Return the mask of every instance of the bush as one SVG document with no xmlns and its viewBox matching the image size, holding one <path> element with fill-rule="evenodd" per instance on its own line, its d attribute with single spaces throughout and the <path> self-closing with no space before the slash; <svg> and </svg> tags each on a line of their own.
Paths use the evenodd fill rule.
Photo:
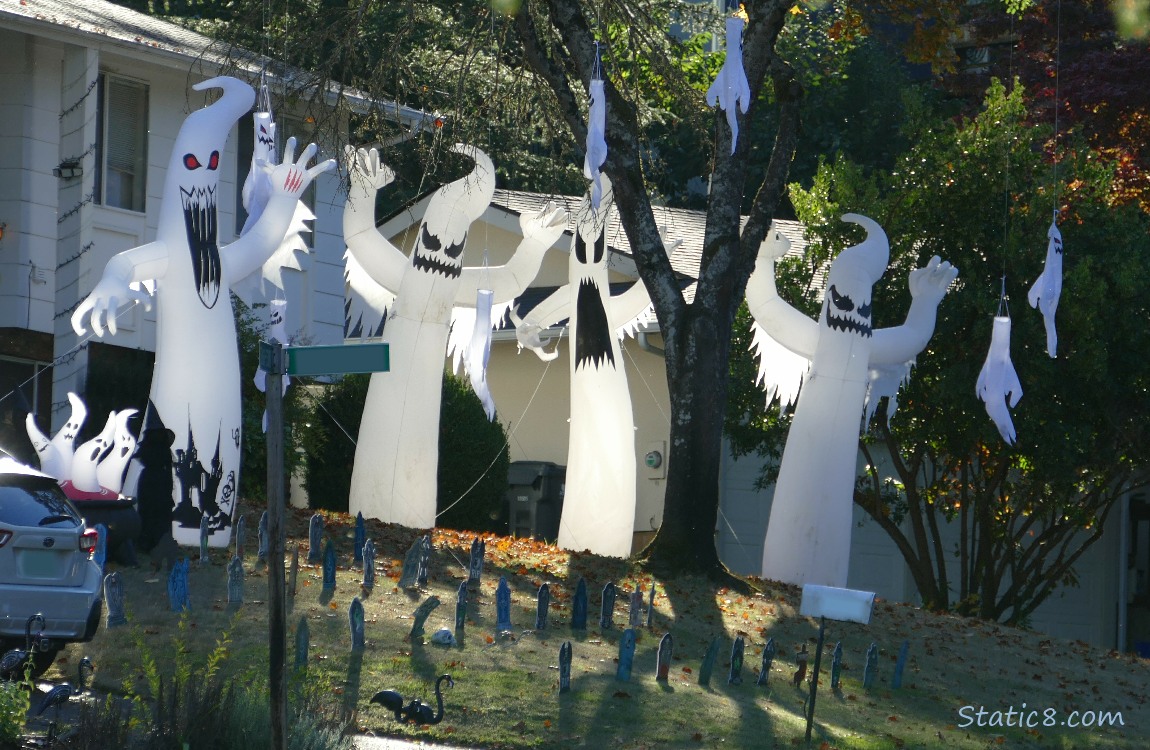
<svg viewBox="0 0 1150 750">
<path fill-rule="evenodd" d="M 0 681 L 0 748 L 7 747 L 15 747 L 20 739 L 29 707 L 29 691 L 23 682 L 11 681 Z"/>
</svg>

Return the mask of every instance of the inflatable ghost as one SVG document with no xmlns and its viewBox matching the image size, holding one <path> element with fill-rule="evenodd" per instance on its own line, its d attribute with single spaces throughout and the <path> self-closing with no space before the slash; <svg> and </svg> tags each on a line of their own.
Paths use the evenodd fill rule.
<svg viewBox="0 0 1150 750">
<path fill-rule="evenodd" d="M 1061 293 L 1063 270 L 1063 242 L 1056 221 L 1052 221 L 1047 233 L 1048 245 L 1043 271 L 1034 283 L 1028 293 L 1028 301 L 1031 306 L 1039 310 L 1043 315 L 1047 337 L 1047 350 L 1050 357 L 1055 359 L 1057 347 L 1057 334 L 1055 322 L 1055 316 Z"/>
<path fill-rule="evenodd" d="M 386 337 L 390 345 L 391 371 L 371 375 L 351 479 L 349 512 L 414 528 L 430 528 L 435 524 L 439 425 L 443 370 L 453 306 L 473 307 L 480 287 L 492 290 L 495 300 L 511 300 L 524 290 L 537 272 L 545 252 L 564 230 L 566 212 L 549 205 L 536 214 L 520 216 L 523 241 L 505 266 L 464 268 L 462 256 L 469 227 L 486 210 L 494 192 L 495 169 L 487 155 L 472 146 L 456 145 L 452 149 L 473 159 L 476 167 L 470 175 L 440 188 L 431 196 L 410 258 L 375 230 L 375 193 L 394 179 L 391 169 L 380 163 L 377 151 L 346 150 L 351 181 L 344 216 L 344 235 L 350 257 L 373 282 L 394 294 L 387 314 Z"/>
<path fill-rule="evenodd" d="M 873 370 L 907 364 L 926 346 L 933 332 L 938 305 L 958 271 L 935 256 L 925 267 L 912 271 L 908 282 L 913 300 L 904 325 L 875 331 L 872 321 L 872 286 L 884 273 L 890 253 L 885 234 L 879 225 L 863 215 L 846 214 L 841 219 L 864 226 L 868 236 L 862 244 L 844 250 L 834 261 L 826 278 L 827 289 L 817 323 L 778 297 L 774 279 L 774 261 L 785 253 L 790 243 L 773 229 L 761 247 L 755 271 L 747 285 L 747 302 L 757 323 L 782 346 L 812 362 L 798 397 L 775 488 L 763 557 L 763 577 L 790 583 L 846 587 L 847 580 L 860 421 Z"/>
<path fill-rule="evenodd" d="M 635 431 L 630 396 L 619 343 L 619 331 L 648 310 L 650 303 L 645 286 L 639 281 L 621 295 L 612 297 L 609 290 L 605 231 L 613 199 L 610 180 L 603 175 L 603 201 L 597 211 L 588 192 L 575 215 L 575 230 L 569 264 L 569 281 L 516 322 L 520 345 L 534 350 L 544 361 L 557 357 L 557 352 L 543 352 L 537 332 L 568 318 L 572 348 L 570 356 L 570 418 L 566 483 L 557 545 L 569 550 L 588 550 L 606 556 L 627 557 L 632 549 L 636 499 Z"/>
<path fill-rule="evenodd" d="M 115 423 L 114 442 L 111 450 L 99 464 L 96 471 L 97 482 L 100 488 L 117 494 L 122 491 L 125 472 L 136 448 L 136 438 L 130 427 L 129 421 L 138 411 L 134 409 L 126 409 L 115 413 Z"/>
<path fill-rule="evenodd" d="M 116 412 L 111 411 L 100 433 L 78 447 L 75 452 L 69 479 L 72 487 L 83 493 L 99 492 L 100 486 L 97 477 L 97 466 L 111 450 L 114 444 L 116 424 Z"/>
<path fill-rule="evenodd" d="M 987 356 L 976 382 L 976 393 L 985 404 L 986 411 L 998 429 L 1003 439 L 1009 444 L 1014 444 L 1016 433 L 1008 407 L 1014 408 L 1022 397 L 1023 391 L 1017 374 L 1010 357 L 1011 319 L 1002 315 L 994 317 L 991 342 Z"/>
<path fill-rule="evenodd" d="M 175 138 L 162 195 L 156 240 L 113 256 L 94 289 L 72 314 L 72 326 L 78 335 L 84 335 L 87 316 L 96 335 L 116 334 L 115 314 L 119 304 L 142 297 L 131 286 L 154 279 L 158 308 L 156 357 L 145 421 L 171 430 L 179 501 L 172 515 L 174 540 L 185 545 L 198 545 L 200 519 L 208 514 L 211 547 L 228 545 L 239 479 L 241 428 L 240 378 L 235 322 L 230 299 L 231 284 L 258 269 L 282 242 L 300 196 L 318 174 L 335 166 L 331 160 L 307 169 L 316 146 L 306 148 L 298 162 L 294 160 L 295 141 L 289 139 L 283 164 L 269 167 L 271 192 L 259 220 L 240 238 L 221 249 L 217 242 L 220 165 L 228 133 L 255 100 L 253 88 L 235 78 L 217 77 L 193 86 L 194 90 L 222 89 L 219 100 L 188 115 Z M 200 453 L 213 455 L 207 467 L 201 462 Z"/>
<path fill-rule="evenodd" d="M 735 152 L 739 133 L 736 106 L 746 115 L 750 102 L 750 91 L 742 60 L 742 32 L 745 24 L 742 17 L 735 15 L 726 19 L 726 55 L 718 76 L 706 93 L 708 106 L 718 106 L 725 111 L 726 117 L 731 133 L 731 154 Z"/>
<path fill-rule="evenodd" d="M 70 414 L 68 419 L 52 438 L 48 439 L 38 428 L 31 412 L 26 416 L 26 430 L 37 454 L 42 472 L 61 481 L 70 478 L 73 458 L 75 440 L 86 419 L 87 413 L 86 406 L 76 393 L 69 392 L 67 396 L 70 404 Z"/>
</svg>

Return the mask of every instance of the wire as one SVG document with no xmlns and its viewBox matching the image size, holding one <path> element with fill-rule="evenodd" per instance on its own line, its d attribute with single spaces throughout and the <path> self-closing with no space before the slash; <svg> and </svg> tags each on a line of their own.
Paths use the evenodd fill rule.
<svg viewBox="0 0 1150 750">
<path fill-rule="evenodd" d="M 1060 158 L 1059 149 L 1059 116 L 1061 107 L 1060 86 L 1060 57 L 1061 35 L 1061 0 L 1057 0 L 1056 23 L 1055 67 L 1054 74 L 1055 81 L 1054 92 L 1054 114 L 1053 174 L 1053 209 L 1054 221 L 1057 222 L 1059 211 L 1059 194 L 1058 167 Z"/>
</svg>

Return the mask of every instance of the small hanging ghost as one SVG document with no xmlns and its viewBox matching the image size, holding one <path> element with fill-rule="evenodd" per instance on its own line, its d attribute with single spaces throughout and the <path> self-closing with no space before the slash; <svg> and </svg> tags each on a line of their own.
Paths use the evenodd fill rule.
<svg viewBox="0 0 1150 750">
<path fill-rule="evenodd" d="M 726 56 L 719 74 L 707 92 L 707 100 L 709 107 L 717 105 L 725 111 L 728 124 L 731 130 L 731 154 L 735 151 L 738 135 L 738 124 L 735 110 L 736 104 L 745 115 L 751 98 L 742 58 L 742 33 L 744 26 L 744 16 L 737 14 L 726 19 Z"/>
<path fill-rule="evenodd" d="M 1044 318 L 1047 337 L 1047 350 L 1050 357 L 1055 359 L 1057 346 L 1057 334 L 1055 322 L 1055 316 L 1062 288 L 1063 245 L 1061 235 L 1057 225 L 1057 211 L 1047 232 L 1048 244 L 1044 268 L 1029 291 L 1028 296 L 1029 304 L 1040 311 Z"/>
<path fill-rule="evenodd" d="M 589 94 L 590 100 L 584 169 L 585 177 L 591 181 L 591 203 L 597 211 L 602 198 L 602 188 L 599 170 L 605 161 L 607 153 L 607 144 L 605 140 L 605 111 L 606 107 L 604 87 L 604 81 L 601 76 L 601 72 L 597 69 L 596 76 L 590 81 Z"/>
<path fill-rule="evenodd" d="M 1024 393 L 1010 357 L 1010 344 L 1011 318 L 1000 315 L 994 318 L 991 342 L 987 357 L 977 379 L 976 392 L 979 398 L 985 402 L 987 412 L 997 427 L 1004 440 L 1012 445 L 1017 437 L 1007 406 L 1014 408 Z"/>
<path fill-rule="evenodd" d="M 486 379 L 486 370 L 489 357 L 492 335 L 492 312 L 494 291 L 486 289 L 478 289 L 475 314 L 475 322 L 466 358 L 466 368 L 473 390 L 482 403 L 489 421 L 493 420 L 495 415 L 495 406 Z"/>
<path fill-rule="evenodd" d="M 276 299 L 269 302 L 269 325 L 265 335 L 270 339 L 274 339 L 286 346 L 287 338 L 285 327 L 287 300 Z M 257 389 L 262 393 L 266 392 L 266 373 L 261 366 L 257 368 L 253 381 Z M 282 378 L 282 392 L 286 394 L 291 378 L 285 374 Z M 267 415 L 265 410 L 262 422 L 263 432 L 267 432 Z"/>
</svg>

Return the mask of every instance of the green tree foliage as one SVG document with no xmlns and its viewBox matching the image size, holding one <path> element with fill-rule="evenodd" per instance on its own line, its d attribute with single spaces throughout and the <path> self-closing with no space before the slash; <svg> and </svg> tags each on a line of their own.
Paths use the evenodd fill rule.
<svg viewBox="0 0 1150 750">
<path fill-rule="evenodd" d="M 437 483 L 437 525 L 477 531 L 506 531 L 506 493 L 509 460 L 507 437 L 499 421 L 488 421 L 482 405 L 465 380 L 446 373 L 443 381 Z M 347 512 L 351 473 L 355 455 L 354 436 L 358 436 L 370 375 L 347 375 L 335 383 L 320 387 L 302 429 L 306 465 L 303 482 L 312 507 Z"/>
<path fill-rule="evenodd" d="M 872 216 L 888 231 L 892 264 L 874 292 L 879 325 L 896 325 L 909 305 L 906 274 L 937 253 L 961 270 L 955 289 L 943 300 L 933 340 L 920 356 L 889 424 L 882 408 L 861 442 L 868 469 L 859 479 L 854 500 L 898 545 L 926 606 L 1015 623 L 1024 621 L 1060 585 L 1076 582 L 1073 564 L 1101 535 L 1106 518 L 1122 493 L 1142 487 L 1150 439 L 1140 417 L 1149 406 L 1143 350 L 1150 342 L 1145 319 L 1150 296 L 1144 283 L 1150 260 L 1142 250 L 1150 220 L 1135 207 L 1113 208 L 1106 200 L 1113 173 L 1089 160 L 1061 164 L 1057 176 L 1041 155 L 1048 132 L 1030 125 L 1020 86 L 1009 93 L 996 81 L 988 91 L 982 112 L 970 120 L 932 124 L 923 116 L 912 122 L 915 144 L 890 171 L 870 174 L 843 159 L 822 167 L 810 191 L 792 186 L 794 202 L 814 241 L 805 266 L 808 273 L 848 243 L 839 216 L 848 209 Z M 991 317 L 1000 311 L 1012 317 L 1012 358 L 1026 393 L 1012 415 L 1019 438 L 1013 447 L 1004 443 L 973 390 L 989 345 Z M 1042 317 L 1025 302 L 1028 289 L 1042 269 L 1056 192 L 1071 206 L 1060 222 L 1066 248 L 1063 289 L 1058 312 L 1058 358 L 1048 357 Z M 742 413 L 732 413 L 737 452 L 774 455 L 784 423 L 748 391 L 744 361 L 738 376 Z"/>
</svg>

